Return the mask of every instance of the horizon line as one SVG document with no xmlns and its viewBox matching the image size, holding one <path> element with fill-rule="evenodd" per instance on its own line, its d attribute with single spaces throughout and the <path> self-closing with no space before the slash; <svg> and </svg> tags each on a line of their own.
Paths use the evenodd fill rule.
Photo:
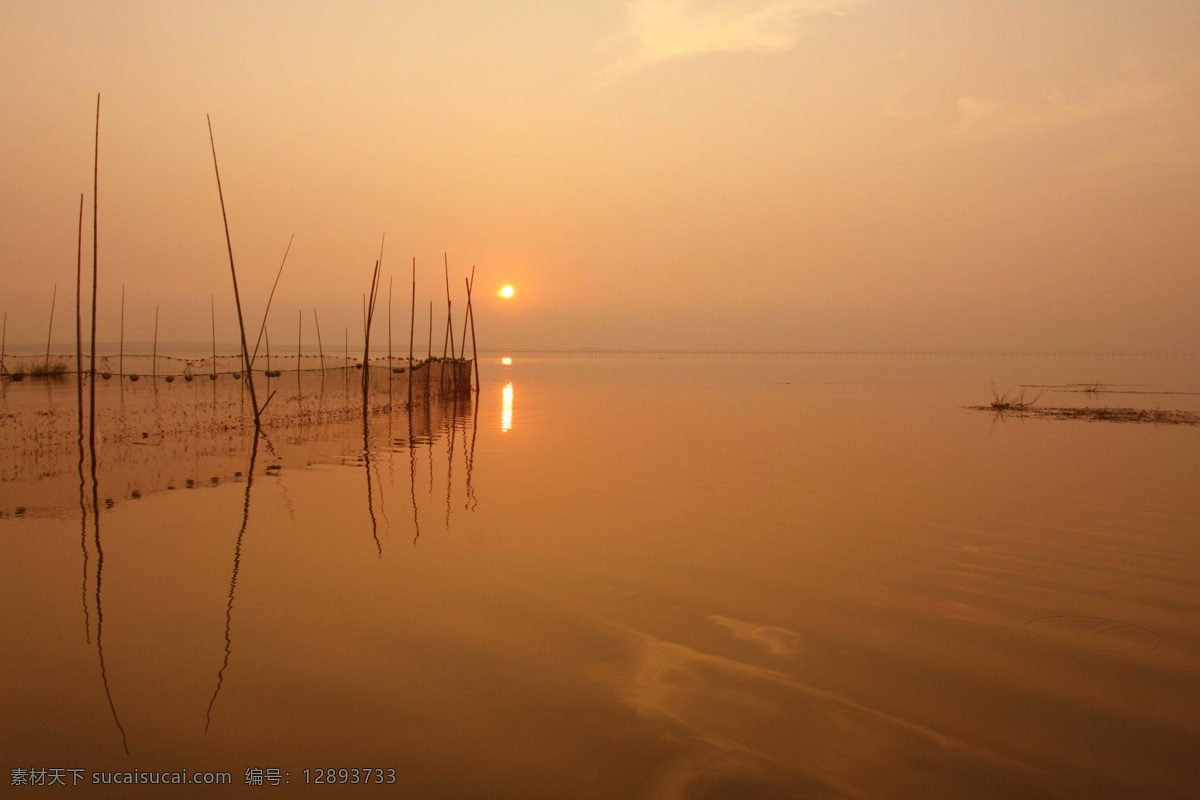
<svg viewBox="0 0 1200 800">
<path fill-rule="evenodd" d="M 652 348 L 609 346 L 527 346 L 523 347 L 479 347 L 479 354 L 554 354 L 764 355 L 872 355 L 887 356 L 910 355 L 919 356 L 942 355 L 965 356 L 1034 356 L 1157 357 L 1161 356 L 1195 358 L 1200 351 L 1195 347 L 1146 347 L 1119 349 L 1105 348 L 1033 347 L 915 347 L 911 348 L 879 347 L 836 347 L 724 348 L 702 347 Z M 9 342 L 5 348 L 5 355 L 45 355 L 45 343 Z M 158 341 L 159 350 L 174 348 L 211 350 L 212 341 L 180 340 Z M 150 355 L 133 351 L 151 347 L 152 340 L 125 341 L 126 355 Z M 280 345 L 278 356 L 285 358 L 297 343 L 284 341 Z M 240 349 L 236 342 L 216 342 L 218 350 L 228 348 Z M 53 347 L 66 343 L 54 342 L 51 346 L 50 356 L 74 355 L 74 353 L 57 353 Z M 97 345 L 119 347 L 117 343 L 97 341 Z M 311 349 L 312 344 L 303 344 L 305 350 Z"/>
</svg>

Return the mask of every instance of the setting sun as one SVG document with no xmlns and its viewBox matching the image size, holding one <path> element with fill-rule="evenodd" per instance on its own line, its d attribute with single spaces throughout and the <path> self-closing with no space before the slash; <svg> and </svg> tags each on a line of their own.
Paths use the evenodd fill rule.
<svg viewBox="0 0 1200 800">
<path fill-rule="evenodd" d="M 510 285 L 505 285 L 500 289 L 498 294 L 502 297 L 507 298 L 511 298 L 514 296 L 515 292 L 514 288 Z"/>
</svg>

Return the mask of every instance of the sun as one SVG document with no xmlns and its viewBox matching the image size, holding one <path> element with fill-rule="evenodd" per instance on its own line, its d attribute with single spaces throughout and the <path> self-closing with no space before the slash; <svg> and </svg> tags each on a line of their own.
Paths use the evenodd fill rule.
<svg viewBox="0 0 1200 800">
<path fill-rule="evenodd" d="M 498 293 L 501 297 L 508 298 L 512 298 L 515 294 L 514 288 L 510 285 L 505 285 L 500 289 Z"/>
</svg>

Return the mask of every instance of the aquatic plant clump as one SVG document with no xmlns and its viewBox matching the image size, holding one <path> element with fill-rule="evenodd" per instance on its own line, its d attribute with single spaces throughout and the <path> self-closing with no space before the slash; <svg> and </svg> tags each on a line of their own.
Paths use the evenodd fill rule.
<svg viewBox="0 0 1200 800">
<path fill-rule="evenodd" d="M 1027 400 L 1024 389 L 1014 396 L 1007 392 L 999 393 L 993 385 L 992 389 L 993 399 L 989 406 L 982 407 L 997 412 L 1020 412 L 1030 410 L 1040 395 Z"/>
<path fill-rule="evenodd" d="M 1200 425 L 1200 414 L 1193 412 L 1177 410 L 1141 409 L 1125 407 L 1109 408 L 1094 408 L 1046 407 L 1044 408 L 1030 408 L 1020 411 L 1015 415 L 1062 420 L 1076 420 L 1131 423 L 1146 423 L 1160 425 Z"/>
<path fill-rule="evenodd" d="M 1059 420 L 1074 420 L 1171 425 L 1200 425 L 1200 413 L 1180 410 L 1144 409 L 1125 407 L 1040 407 L 1035 405 L 1038 398 L 1026 399 L 1024 390 L 1014 396 L 1009 393 L 1000 393 L 993 387 L 993 401 L 987 405 L 967 407 L 971 410 L 989 411 L 1001 417 L 1030 417 Z"/>
<path fill-rule="evenodd" d="M 30 364 L 26 371 L 27 375 L 32 378 L 56 378 L 66 376 L 69 365 L 67 359 L 56 358 L 52 360 L 36 361 Z"/>
</svg>

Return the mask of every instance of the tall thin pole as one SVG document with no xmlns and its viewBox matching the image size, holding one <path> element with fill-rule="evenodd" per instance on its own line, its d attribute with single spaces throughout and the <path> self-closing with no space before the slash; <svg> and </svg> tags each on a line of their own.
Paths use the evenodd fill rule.
<svg viewBox="0 0 1200 800">
<path fill-rule="evenodd" d="M 249 386 L 254 414 L 256 430 L 261 427 L 261 423 L 253 379 L 250 373 L 250 358 L 246 340 L 244 322 L 238 289 L 230 236 L 228 226 L 227 217 L 219 175 L 219 171 L 215 149 L 215 141 L 213 136 L 210 117 L 206 114 L 214 162 L 214 169 L 216 176 L 229 257 L 241 338 L 244 371 L 245 379 Z"/>
<path fill-rule="evenodd" d="M 373 272 L 369 304 L 364 296 L 364 342 L 363 375 L 364 409 L 367 401 L 367 395 L 369 388 L 369 369 L 370 365 L 369 348 L 370 329 L 373 321 L 374 311 L 378 293 L 380 273 L 380 263 L 377 259 Z"/>
<path fill-rule="evenodd" d="M 80 201 L 77 254 L 76 329 L 76 359 L 78 416 L 80 451 L 81 497 L 83 481 L 82 469 L 83 457 L 82 444 L 84 433 L 83 406 L 82 338 L 82 296 L 81 291 L 82 255 L 82 228 L 84 205 L 84 194 L 81 193 Z M 86 517 L 84 524 L 86 526 Z"/>
<path fill-rule="evenodd" d="M 480 382 L 478 368 L 478 359 L 473 312 L 473 307 L 471 297 L 471 288 L 473 284 L 474 270 L 473 266 L 471 282 L 468 285 L 468 315 L 471 325 L 473 360 L 476 390 L 480 390 Z"/>
<path fill-rule="evenodd" d="M 212 379 L 216 380 L 217 368 L 216 341 L 215 336 L 215 297 L 210 294 L 210 304 L 212 331 Z"/>
<path fill-rule="evenodd" d="M 413 348 L 415 329 L 415 307 L 416 279 L 415 256 L 412 261 L 412 297 L 410 319 L 410 344 L 408 370 L 408 383 L 409 405 L 411 409 L 412 388 L 413 356 Z"/>
<path fill-rule="evenodd" d="M 298 310 L 298 332 L 297 355 L 297 377 L 299 382 L 301 368 L 302 348 L 302 310 Z"/>
<path fill-rule="evenodd" d="M 433 304 L 432 299 L 429 303 L 429 321 L 428 340 L 427 344 L 428 350 L 426 365 L 427 371 L 425 385 L 425 397 L 427 405 L 431 389 L 432 377 L 432 334 Z M 444 364 L 439 364 L 440 369 L 444 369 Z M 432 457 L 430 461 L 432 469 Z M 431 479 L 431 488 L 432 486 L 432 477 Z"/>
<path fill-rule="evenodd" d="M 57 285 L 55 281 L 52 293 L 52 302 L 50 312 L 50 320 L 48 330 L 47 346 L 45 355 L 44 368 L 48 370 L 49 364 L 50 342 L 51 342 L 53 318 L 54 314 L 56 297 L 56 289 Z"/>
<path fill-rule="evenodd" d="M 251 366 L 256 359 L 259 346 L 262 340 L 274 294 L 280 278 L 294 239 L 294 232 L 289 239 L 289 243 L 286 249 L 269 297 L 265 311 L 263 320 L 255 347 L 250 359 Z"/>
<path fill-rule="evenodd" d="M 125 294 L 125 286 L 123 283 L 122 290 L 120 317 L 119 361 L 118 372 L 118 378 L 123 377 L 123 341 Z"/>
<path fill-rule="evenodd" d="M 0 328 L 0 375 L 7 373 L 3 366 L 4 358 L 4 351 L 6 343 L 6 334 L 7 312 L 5 312 L 4 315 L 2 328 Z"/>
<path fill-rule="evenodd" d="M 322 345 L 319 327 L 319 319 L 316 308 L 313 307 L 315 324 L 318 338 L 319 351 L 322 374 L 323 377 L 324 371 L 323 345 Z"/>
<path fill-rule="evenodd" d="M 152 380 L 156 380 L 157 348 L 157 336 L 158 328 L 159 308 L 156 304 L 153 346 L 152 355 Z"/>
<path fill-rule="evenodd" d="M 98 227 L 97 215 L 98 207 L 98 157 L 100 93 L 97 93 L 97 100 L 94 161 L 93 211 L 93 279 L 89 370 L 90 374 L 89 395 L 89 445 L 93 472 L 96 467 L 95 434 L 95 358 L 97 311 L 98 241 L 97 237 Z"/>
<path fill-rule="evenodd" d="M 391 413 L 392 395 L 394 372 L 393 360 L 392 335 L 392 296 L 393 276 L 389 275 L 388 314 L 388 378 L 389 400 L 389 414 Z"/>
<path fill-rule="evenodd" d="M 473 266 L 471 276 L 467 282 L 467 287 L 468 301 L 467 310 L 464 314 L 464 329 L 461 341 L 460 358 L 465 360 L 465 355 L 466 337 L 471 305 L 470 298 L 474 275 L 474 268 Z"/>
<path fill-rule="evenodd" d="M 446 356 L 447 340 L 448 344 L 450 357 L 453 358 L 455 350 L 453 341 L 452 308 L 451 293 L 448 275 L 448 256 L 444 252 L 444 262 L 447 302 L 447 325 L 446 329 L 447 333 L 444 337 L 444 341 L 443 360 Z"/>
</svg>

